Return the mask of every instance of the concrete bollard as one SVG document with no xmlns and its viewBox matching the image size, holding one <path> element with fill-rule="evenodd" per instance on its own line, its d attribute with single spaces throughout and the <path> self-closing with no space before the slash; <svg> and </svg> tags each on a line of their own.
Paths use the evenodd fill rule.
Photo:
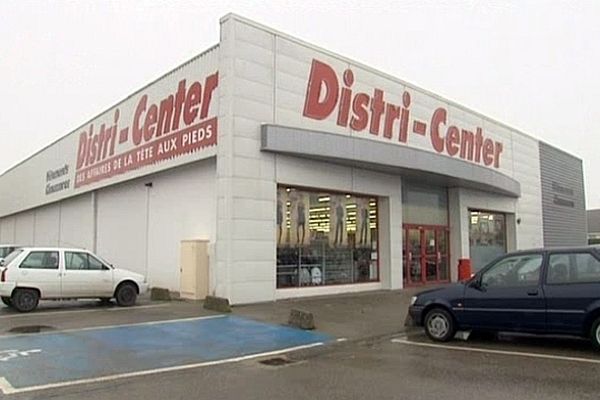
<svg viewBox="0 0 600 400">
<path fill-rule="evenodd" d="M 231 307 L 229 303 L 228 299 L 214 296 L 206 296 L 203 307 L 208 310 L 216 311 L 218 312 L 227 313 L 231 312 Z"/>
<path fill-rule="evenodd" d="M 306 330 L 311 330 L 315 329 L 314 317 L 312 313 L 296 309 L 291 309 L 288 324 L 291 326 Z"/>
<path fill-rule="evenodd" d="M 151 300 L 156 301 L 170 301 L 171 297 L 170 293 L 168 289 L 156 287 L 152 287 L 150 291 L 150 296 Z"/>
</svg>

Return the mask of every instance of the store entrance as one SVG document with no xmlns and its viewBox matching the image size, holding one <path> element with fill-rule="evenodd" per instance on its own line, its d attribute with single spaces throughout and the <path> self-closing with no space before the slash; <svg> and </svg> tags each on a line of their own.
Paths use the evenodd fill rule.
<svg viewBox="0 0 600 400">
<path fill-rule="evenodd" d="M 404 282 L 405 286 L 411 286 L 436 283 L 449 282 L 449 229 L 445 226 L 430 226 L 406 224 L 403 226 L 404 232 L 403 260 L 404 270 Z"/>
</svg>

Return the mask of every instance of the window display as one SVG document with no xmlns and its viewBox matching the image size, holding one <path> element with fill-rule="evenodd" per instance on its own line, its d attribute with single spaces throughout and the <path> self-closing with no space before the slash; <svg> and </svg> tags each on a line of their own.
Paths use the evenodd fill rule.
<svg viewBox="0 0 600 400">
<path fill-rule="evenodd" d="M 506 219 L 504 214 L 484 211 L 470 210 L 469 233 L 470 255 L 474 272 L 481 269 L 488 263 L 498 257 L 506 253 Z"/>
<path fill-rule="evenodd" d="M 379 277 L 377 241 L 377 199 L 372 197 L 340 193 L 335 193 L 278 186 L 276 219 L 277 225 L 277 288 L 316 286 L 378 281 Z"/>
</svg>

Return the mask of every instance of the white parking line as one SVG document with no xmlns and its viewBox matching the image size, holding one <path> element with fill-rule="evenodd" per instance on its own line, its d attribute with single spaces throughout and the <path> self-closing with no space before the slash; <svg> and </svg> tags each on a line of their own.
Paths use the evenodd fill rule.
<svg viewBox="0 0 600 400">
<path fill-rule="evenodd" d="M 107 325 L 93 326 L 60 330 L 53 330 L 36 333 L 26 333 L 11 335 L 0 335 L 0 342 L 4 339 L 10 339 L 23 336 L 60 334 L 64 333 L 85 331 L 92 330 L 99 330 L 123 327 L 140 326 L 145 326 L 163 324 L 187 321 L 220 318 L 227 317 L 223 314 L 219 314 L 217 315 L 199 316 L 175 319 L 158 320 L 135 323 L 123 324 Z"/>
<path fill-rule="evenodd" d="M 105 376 L 94 378 L 66 381 L 49 384 L 19 388 L 14 388 L 4 377 L 0 377 L 0 390 L 5 394 L 13 394 L 50 389 L 76 385 L 98 383 L 128 378 L 138 377 L 168 372 L 180 371 L 198 368 L 239 362 L 254 359 L 283 354 L 300 350 L 322 346 L 324 342 L 318 342 L 310 344 L 292 347 L 274 351 L 255 354 L 220 360 L 191 364 L 160 368 L 119 374 Z"/>
<path fill-rule="evenodd" d="M 522 352 L 514 351 L 497 350 L 481 348 L 461 346 L 456 346 L 439 344 L 416 342 L 410 341 L 405 338 L 396 338 L 391 340 L 391 342 L 401 344 L 413 346 L 435 348 L 439 348 L 459 351 L 483 353 L 522 357 L 557 360 L 563 361 L 587 363 L 590 364 L 600 364 L 600 359 L 594 359 L 575 357 L 562 356 L 539 353 Z"/>
<path fill-rule="evenodd" d="M 144 305 L 129 307 L 100 308 L 88 309 L 65 310 L 53 311 L 44 311 L 42 310 L 31 313 L 14 314 L 0 315 L 0 319 L 13 318 L 20 318 L 27 317 L 40 316 L 73 313 L 84 313 L 107 311 L 121 311 L 143 309 L 165 307 L 170 304 L 166 303 L 164 304 L 156 304 Z"/>
</svg>

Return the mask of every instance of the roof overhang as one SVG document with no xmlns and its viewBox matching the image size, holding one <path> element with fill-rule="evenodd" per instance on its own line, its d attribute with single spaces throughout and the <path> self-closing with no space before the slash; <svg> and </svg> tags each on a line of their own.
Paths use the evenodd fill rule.
<svg viewBox="0 0 600 400">
<path fill-rule="evenodd" d="M 512 197 L 521 197 L 521 188 L 519 182 L 497 171 L 465 161 L 410 147 L 352 136 L 269 124 L 264 124 L 261 130 L 261 150 L 350 166 L 388 173 L 401 175 L 406 178 L 449 187 L 462 187 L 486 191 Z"/>
</svg>

